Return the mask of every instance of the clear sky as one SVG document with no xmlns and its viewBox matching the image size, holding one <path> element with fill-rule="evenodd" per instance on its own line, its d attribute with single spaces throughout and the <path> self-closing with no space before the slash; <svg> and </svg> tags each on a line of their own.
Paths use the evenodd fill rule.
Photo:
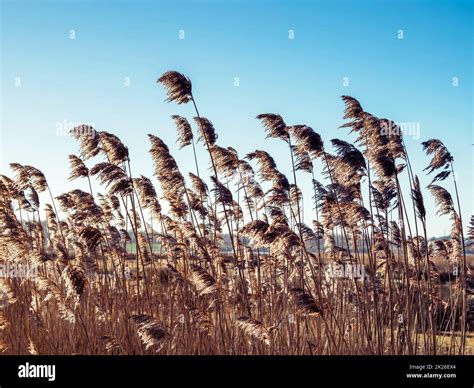
<svg viewBox="0 0 474 388">
<path fill-rule="evenodd" d="M 465 220 L 473 213 L 473 104 L 472 95 L 473 1 L 189 1 L 1 1 L 1 141 L 0 172 L 10 174 L 8 163 L 15 162 L 34 165 L 45 173 L 55 195 L 77 187 L 87 188 L 81 181 L 67 182 L 69 171 L 67 155 L 78 152 L 76 141 L 67 136 L 58 135 L 56 131 L 83 122 L 117 134 L 130 149 L 133 173 L 151 176 L 152 170 L 147 132 L 162 137 L 169 145 L 183 172 L 194 171 L 191 149 L 177 150 L 175 130 L 170 115 L 181 114 L 192 120 L 192 106 L 164 103 L 165 91 L 154 82 L 166 70 L 177 70 L 189 76 L 200 111 L 214 123 L 222 146 L 232 145 L 243 155 L 258 148 L 270 151 L 282 172 L 289 173 L 288 152 L 280 140 L 265 140 L 264 130 L 254 116 L 260 113 L 280 113 L 288 124 L 307 124 L 319 132 L 329 148 L 329 140 L 336 137 L 347 139 L 346 130 L 336 128 L 342 124 L 343 106 L 340 95 L 347 94 L 358 98 L 366 110 L 378 116 L 413 125 L 416 134 L 404 137 L 423 186 L 430 183 L 421 170 L 429 163 L 421 148 L 421 141 L 434 137 L 442 139 L 454 156 Z M 429 217 L 429 235 L 447 234 L 450 228 L 448 220 Z M 309 176 L 301 175 L 300 182 L 304 190 L 309 189 Z M 429 212 L 433 213 L 433 200 L 426 193 L 425 198 Z M 201 164 L 208 162 L 204 152 L 198 146 Z M 442 184 L 452 189 L 450 180 Z M 305 210 L 309 221 L 309 203 Z"/>
</svg>

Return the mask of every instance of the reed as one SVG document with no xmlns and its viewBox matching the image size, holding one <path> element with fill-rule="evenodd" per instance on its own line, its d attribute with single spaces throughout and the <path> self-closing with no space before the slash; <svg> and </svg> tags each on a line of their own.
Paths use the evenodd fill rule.
<svg viewBox="0 0 474 388">
<path fill-rule="evenodd" d="M 286 142 L 289 160 L 275 160 L 267 150 L 254 150 L 241 159 L 236 149 L 220 145 L 215 125 L 199 113 L 190 78 L 171 70 L 157 80 L 166 89 L 168 102 L 191 105 L 194 121 L 173 114 L 180 153 L 192 147 L 195 170 L 185 174 L 159 134 L 148 134 L 153 177 L 132 174 L 129 150 L 116 135 L 82 125 L 70 131 L 79 144 L 78 154 L 69 156 L 70 180 L 87 179 L 89 193 L 76 189 L 55 197 L 41 169 L 12 162 L 13 176 L 0 175 L 0 264 L 32 267 L 34 277 L 0 277 L 0 353 L 7 354 L 305 354 L 474 354 L 470 341 L 473 270 L 466 252 L 467 240 L 473 240 L 474 217 L 465 236 L 458 186 L 454 173 L 454 159 L 440 139 L 431 139 L 421 144 L 431 159 L 426 172 L 436 174 L 427 188 L 422 188 L 400 132 L 392 121 L 367 113 L 355 98 L 343 95 L 345 127 L 356 137 L 354 144 L 337 137 L 325 143 L 320 135 L 308 125 L 287 125 L 281 116 L 272 112 L 258 115 L 268 137 Z M 426 196 L 433 196 L 439 217 L 449 217 L 453 225 L 449 239 L 428 239 Z M 195 148 L 204 145 L 211 169 L 199 162 Z M 285 163 L 292 167 L 290 180 L 277 167 Z M 440 183 L 452 176 L 454 196 Z M 41 192 L 48 192 L 50 203 L 40 204 Z M 310 182 L 311 192 L 302 192 L 303 182 Z M 312 213 L 315 219 L 304 221 Z"/>
</svg>

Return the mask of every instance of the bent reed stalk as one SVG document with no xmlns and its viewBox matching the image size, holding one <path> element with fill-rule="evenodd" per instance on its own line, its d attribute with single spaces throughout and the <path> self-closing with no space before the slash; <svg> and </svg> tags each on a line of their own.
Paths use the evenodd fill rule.
<svg viewBox="0 0 474 388">
<path fill-rule="evenodd" d="M 148 135 L 157 188 L 150 177 L 132 174 L 129 150 L 116 135 L 84 125 L 72 129 L 71 134 L 79 143 L 79 154 L 70 156 L 70 180 L 86 179 L 89 192 L 76 189 L 54 197 L 43 172 L 33 166 L 11 163 L 14 176 L 0 175 L 0 263 L 34 268 L 35 277 L 0 277 L 0 353 L 7 354 L 259 354 L 358 355 L 381 354 L 474 354 L 469 338 L 473 325 L 474 303 L 472 299 L 473 269 L 469 266 L 458 185 L 454 177 L 453 157 L 439 139 L 429 139 L 422 146 L 431 158 L 427 174 L 438 171 L 425 193 L 412 165 L 401 132 L 394 122 L 366 112 L 355 98 L 343 95 L 345 125 L 356 138 L 353 144 L 335 137 L 326 148 L 320 135 L 308 125 L 287 125 L 280 115 L 272 113 L 258 114 L 268 137 L 286 141 L 290 154 L 288 160 L 275 160 L 266 150 L 254 150 L 240 160 L 237 149 L 219 146 L 215 125 L 199 113 L 190 78 L 171 70 L 157 80 L 166 89 L 168 102 L 192 105 L 196 128 L 183 116 L 173 115 L 180 150 L 191 145 L 196 174 L 184 175 L 167 145 L 157 134 Z M 426 193 L 433 195 L 439 216 L 449 217 L 452 223 L 451 235 L 444 239 L 429 239 Z M 208 154 L 211 176 L 205 176 L 205 166 L 199 164 L 196 149 L 201 142 Z M 456 200 L 439 184 L 452 174 Z M 291 168 L 291 181 L 279 170 L 278 165 Z M 51 204 L 40 204 L 40 194 L 47 191 Z M 307 196 L 301 189 L 307 180 L 312 186 Z M 310 213 L 316 219 L 304 223 Z M 308 211 L 307 197 L 314 211 Z M 470 241 L 474 226 L 471 218 Z"/>
</svg>

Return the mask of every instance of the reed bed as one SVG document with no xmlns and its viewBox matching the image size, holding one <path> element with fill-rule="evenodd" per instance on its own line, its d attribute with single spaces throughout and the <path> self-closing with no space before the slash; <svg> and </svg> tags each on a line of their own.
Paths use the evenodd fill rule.
<svg viewBox="0 0 474 388">
<path fill-rule="evenodd" d="M 0 352 L 4 354 L 109 354 L 277 355 L 461 354 L 474 353 L 469 341 L 470 317 L 474 315 L 471 299 L 473 275 L 466 254 L 466 243 L 452 156 L 440 139 L 430 139 L 421 144 L 428 157 L 426 172 L 433 175 L 432 183 L 423 189 L 408 155 L 400 128 L 392 121 L 366 112 L 355 98 L 343 95 L 345 123 L 337 133 L 348 131 L 358 136 L 354 144 L 335 138 L 328 148 L 319 134 L 307 125 L 288 125 L 279 114 L 269 113 L 257 115 L 270 141 L 285 141 L 292 169 L 289 178 L 279 171 L 276 160 L 264 149 L 241 156 L 235 148 L 219 146 L 217 132 L 211 121 L 199 113 L 190 78 L 171 70 L 157 80 L 166 89 L 168 102 L 190 105 L 192 120 L 174 115 L 178 144 L 195 162 L 195 170 L 185 175 L 158 134 L 148 134 L 154 177 L 132 175 L 130 151 L 116 135 L 84 125 L 70 130 L 79 147 L 78 155 L 70 155 L 70 180 L 88 180 L 89 191 L 74 190 L 55 196 L 43 172 L 33 166 L 11 163 L 12 176 L 0 175 L 0 262 L 4 265 L 22 265 L 33 270 L 34 276 L 0 277 Z M 424 196 L 434 195 L 439 216 L 449 216 L 453 226 L 449 239 L 429 240 Z M 195 148 L 204 147 L 210 159 L 199 166 Z M 299 181 L 311 181 L 312 192 L 301 192 Z M 304 222 L 304 208 L 312 207 L 313 221 Z M 51 203 L 40 204 L 38 193 L 47 192 Z M 92 180 L 99 182 L 102 193 L 92 191 Z M 472 240 L 474 232 L 474 217 L 466 236 Z M 454 188 L 454 197 L 445 187 Z M 323 166 L 319 175 L 316 166 Z"/>
</svg>

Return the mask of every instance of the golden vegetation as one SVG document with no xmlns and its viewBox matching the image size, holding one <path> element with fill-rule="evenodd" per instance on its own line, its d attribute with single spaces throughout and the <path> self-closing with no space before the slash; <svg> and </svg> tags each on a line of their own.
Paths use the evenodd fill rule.
<svg viewBox="0 0 474 388">
<path fill-rule="evenodd" d="M 194 105 L 197 134 L 186 118 L 174 115 L 180 149 L 191 146 L 196 170 L 185 177 L 167 146 L 157 135 L 149 134 L 150 154 L 159 191 L 148 177 L 132 175 L 130 152 L 117 136 L 83 125 L 70 131 L 79 144 L 80 155 L 70 155 L 70 180 L 87 179 L 91 191 L 74 190 L 54 197 L 43 172 L 31 166 L 12 163 L 13 178 L 0 175 L 0 263 L 27 266 L 36 270 L 35 276 L 0 278 L 0 352 L 7 354 L 254 354 L 462 354 L 470 351 L 466 346 L 469 313 L 474 314 L 468 295 L 472 290 L 472 273 L 467 263 L 462 221 L 452 156 L 441 141 L 432 138 L 422 144 L 431 159 L 427 173 L 437 173 L 427 190 L 435 197 L 439 215 L 450 215 L 453 227 L 449 240 L 428 240 L 423 190 L 408 156 L 400 129 L 390 120 L 377 117 L 365 111 L 356 99 L 344 95 L 346 125 L 358 137 L 354 145 L 339 139 L 330 140 L 335 153 L 329 153 L 320 135 L 307 125 L 287 125 L 279 114 L 258 114 L 268 137 L 286 142 L 293 173 L 289 178 L 279 171 L 275 159 L 264 150 L 256 150 L 241 158 L 235 149 L 217 144 L 217 133 L 211 121 L 199 115 L 190 80 L 178 72 L 167 72 L 157 81 L 167 89 L 169 102 Z M 211 170 L 209 179 L 201 175 L 194 150 L 200 142 L 208 152 Z M 310 201 L 314 211 L 312 224 L 304 224 L 303 207 Z M 303 194 L 296 179 L 311 179 L 313 192 Z M 455 197 L 437 183 L 453 178 Z M 47 191 L 52 202 L 40 208 L 39 195 Z M 91 180 L 96 179 L 106 194 L 93 193 Z M 316 179 L 315 161 L 323 166 L 321 182 Z"/>
</svg>

